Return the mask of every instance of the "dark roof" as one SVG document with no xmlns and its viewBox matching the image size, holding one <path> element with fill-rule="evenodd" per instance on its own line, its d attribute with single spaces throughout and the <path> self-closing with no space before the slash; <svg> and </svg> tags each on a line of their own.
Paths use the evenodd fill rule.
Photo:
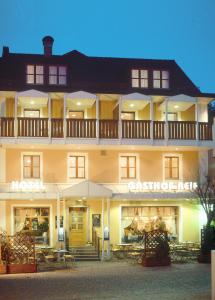
<svg viewBox="0 0 215 300">
<path fill-rule="evenodd" d="M 45 92 L 63 92 L 61 91 L 70 92 L 84 90 L 93 93 L 103 93 L 126 94 L 136 92 L 151 95 L 174 95 L 183 93 L 192 96 L 215 97 L 215 94 L 210 94 L 202 93 L 188 77 L 174 60 L 145 59 L 127 58 L 92 57 L 86 55 L 76 50 L 74 50 L 63 55 L 53 55 L 49 57 L 42 54 L 25 54 L 7 53 L 0 58 L 0 90 L 7 90 L 20 91 L 34 88 L 37 89 L 35 85 L 30 85 L 26 84 L 26 64 L 40 64 L 47 65 L 54 64 L 67 66 L 67 86 L 51 86 L 47 84 L 38 86 L 38 89 Z M 150 87 L 146 89 L 134 88 L 131 87 L 131 70 L 136 68 L 146 68 L 149 70 L 169 70 L 170 74 L 170 89 L 154 89 Z"/>
</svg>

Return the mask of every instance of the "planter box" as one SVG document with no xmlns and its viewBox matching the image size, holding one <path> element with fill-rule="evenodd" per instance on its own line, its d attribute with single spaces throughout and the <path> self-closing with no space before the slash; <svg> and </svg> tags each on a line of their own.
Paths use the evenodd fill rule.
<svg viewBox="0 0 215 300">
<path fill-rule="evenodd" d="M 211 254 L 204 254 L 200 253 L 197 258 L 198 262 L 201 263 L 211 263 Z"/>
<path fill-rule="evenodd" d="M 171 265 L 171 261 L 170 257 L 169 257 L 159 260 L 155 257 L 143 257 L 142 261 L 142 265 L 145 267 L 150 267 L 163 266 L 167 266 Z"/>
<path fill-rule="evenodd" d="M 2 264 L 0 264 L 0 274 L 6 274 L 7 272 L 7 270 L 6 265 Z"/>
<path fill-rule="evenodd" d="M 37 272 L 37 265 L 35 264 L 9 264 L 11 265 L 7 265 L 7 272 L 8 274 L 25 273 L 33 273 Z"/>
</svg>

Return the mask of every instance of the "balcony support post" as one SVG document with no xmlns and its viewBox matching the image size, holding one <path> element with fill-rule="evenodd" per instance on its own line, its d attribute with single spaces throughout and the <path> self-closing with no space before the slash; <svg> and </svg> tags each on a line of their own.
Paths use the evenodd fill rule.
<svg viewBox="0 0 215 300">
<path fill-rule="evenodd" d="M 109 238 L 107 242 L 107 258 L 110 259 L 110 200 L 108 197 L 107 202 L 107 226 L 109 234 Z"/>
<path fill-rule="evenodd" d="M 18 135 L 18 120 L 17 116 L 18 106 L 18 93 L 15 94 L 15 99 L 14 114 L 14 136 L 17 137 Z"/>
<path fill-rule="evenodd" d="M 99 99 L 97 95 L 96 97 L 96 138 L 99 139 L 99 113 L 100 115 L 99 108 Z"/>
<path fill-rule="evenodd" d="M 49 94 L 48 97 L 48 135 L 50 142 L 51 140 L 51 134 L 52 136 L 51 131 L 51 98 Z"/>
<path fill-rule="evenodd" d="M 153 134 L 153 129 L 154 117 L 154 113 L 153 100 L 151 96 L 150 105 L 150 138 L 153 143 L 153 137 L 154 139 Z"/>
<path fill-rule="evenodd" d="M 122 136 L 122 122 L 121 118 L 122 104 L 122 98 L 120 95 L 119 100 L 119 109 L 118 124 L 118 131 L 119 139 L 121 142 Z"/>
<path fill-rule="evenodd" d="M 199 123 L 199 109 L 198 102 L 196 102 L 195 105 L 195 114 L 196 128 L 195 126 L 196 130 L 196 140 L 199 140 L 199 129 L 198 131 Z"/>
<path fill-rule="evenodd" d="M 104 258 L 104 206 L 105 202 L 104 204 L 105 199 L 103 197 L 102 199 L 102 208 L 101 223 L 101 229 L 102 233 L 101 231 L 102 237 L 102 254 L 101 259 L 103 262 Z"/>
<path fill-rule="evenodd" d="M 66 129 L 66 112 L 67 104 L 66 106 L 67 102 L 67 96 L 68 95 L 64 94 L 63 107 L 63 132 L 64 142 L 65 144 L 67 134 Z"/>
<path fill-rule="evenodd" d="M 165 107 L 165 140 L 167 141 L 169 137 L 168 130 L 168 98 L 165 98 L 165 103 L 164 101 Z"/>
</svg>

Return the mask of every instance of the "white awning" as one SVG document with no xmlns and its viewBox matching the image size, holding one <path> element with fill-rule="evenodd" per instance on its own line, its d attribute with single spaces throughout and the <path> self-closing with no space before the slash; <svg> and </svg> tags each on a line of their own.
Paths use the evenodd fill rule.
<svg viewBox="0 0 215 300">
<path fill-rule="evenodd" d="M 189 96 L 184 94 L 179 94 L 174 96 L 168 97 L 168 101 L 172 101 L 175 102 L 173 101 L 186 102 L 193 102 L 193 103 L 197 102 L 197 99 L 194 97 Z"/>
<path fill-rule="evenodd" d="M 31 89 L 32 90 L 28 90 L 20 92 L 17 93 L 18 98 L 26 97 L 33 98 L 43 98 L 48 99 L 48 94 L 37 90 Z"/>
<path fill-rule="evenodd" d="M 121 97 L 122 100 L 140 100 L 151 101 L 151 96 L 146 95 L 139 93 L 130 93 L 132 94 L 128 94 Z"/>
<path fill-rule="evenodd" d="M 73 99 L 77 100 L 82 99 L 82 100 L 85 99 L 90 100 L 88 99 L 92 100 L 96 100 L 96 97 L 98 97 L 94 94 L 89 93 L 84 91 L 80 91 L 76 92 L 70 93 L 66 95 L 66 99 Z"/>
<path fill-rule="evenodd" d="M 68 198 L 73 197 L 77 197 L 96 198 L 108 198 L 112 197 L 112 191 L 109 189 L 100 184 L 95 183 L 91 181 L 84 181 L 70 187 L 63 190 L 62 189 L 61 196 L 62 197 Z"/>
</svg>

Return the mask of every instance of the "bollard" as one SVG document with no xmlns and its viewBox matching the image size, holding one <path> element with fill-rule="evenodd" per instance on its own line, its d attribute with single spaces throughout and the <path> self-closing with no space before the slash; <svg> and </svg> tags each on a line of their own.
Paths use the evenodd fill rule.
<svg viewBox="0 0 215 300">
<path fill-rule="evenodd" d="M 215 250 L 212 250 L 211 253 L 211 279 L 212 295 L 212 300 L 215 300 Z"/>
</svg>

